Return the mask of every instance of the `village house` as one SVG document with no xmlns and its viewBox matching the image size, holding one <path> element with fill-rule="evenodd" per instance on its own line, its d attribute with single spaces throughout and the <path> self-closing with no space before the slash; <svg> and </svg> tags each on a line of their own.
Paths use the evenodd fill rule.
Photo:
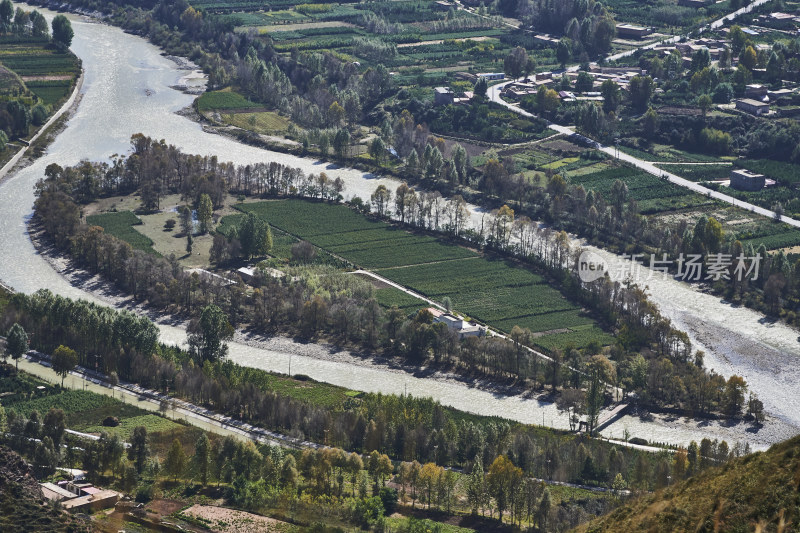
<svg viewBox="0 0 800 533">
<path fill-rule="evenodd" d="M 75 512 L 91 512 L 110 508 L 114 506 L 120 498 L 120 494 L 111 490 L 100 490 L 96 493 L 67 500 L 62 503 L 62 506 L 65 510 Z"/>
<path fill-rule="evenodd" d="M 505 74 L 501 72 L 497 73 L 480 73 L 476 75 L 480 78 L 484 78 L 488 81 L 494 81 L 501 80 L 505 79 Z"/>
<path fill-rule="evenodd" d="M 747 98 L 761 101 L 763 98 L 767 96 L 768 91 L 767 87 L 761 84 L 748 84 L 746 86 L 744 95 L 746 99 Z"/>
<path fill-rule="evenodd" d="M 486 327 L 466 321 L 449 313 L 446 313 L 433 307 L 426 309 L 434 318 L 434 323 L 443 323 L 452 331 L 458 334 L 460 340 L 472 336 L 481 337 L 486 334 Z"/>
<path fill-rule="evenodd" d="M 448 105 L 453 104 L 455 98 L 455 94 L 450 88 L 446 87 L 436 87 L 434 90 L 434 105 L 439 106 L 444 106 Z"/>
<path fill-rule="evenodd" d="M 56 484 L 49 482 L 40 484 L 43 496 L 49 500 L 60 503 L 65 510 L 76 512 L 91 512 L 109 508 L 114 506 L 120 498 L 120 494 L 115 491 L 96 487 L 87 482 L 61 481 Z"/>
<path fill-rule="evenodd" d="M 757 191 L 763 189 L 766 183 L 765 176 L 761 174 L 756 174 L 744 169 L 735 169 L 731 171 L 730 182 L 730 187 L 738 190 L 747 191 Z"/>
<path fill-rule="evenodd" d="M 628 24 L 617 24 L 616 29 L 618 37 L 640 39 L 652 33 L 653 32 L 652 28 Z"/>
<path fill-rule="evenodd" d="M 735 105 L 737 109 L 756 116 L 761 116 L 769 113 L 770 109 L 769 105 L 770 104 L 747 98 L 736 100 Z"/>
</svg>

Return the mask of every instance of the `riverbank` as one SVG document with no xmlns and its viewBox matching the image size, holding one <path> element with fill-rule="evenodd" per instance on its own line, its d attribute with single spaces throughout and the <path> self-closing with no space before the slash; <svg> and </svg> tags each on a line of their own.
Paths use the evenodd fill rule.
<svg viewBox="0 0 800 533">
<path fill-rule="evenodd" d="M 230 344 L 230 360 L 242 365 L 285 374 L 305 374 L 315 379 L 356 390 L 432 397 L 444 404 L 472 413 L 508 418 L 516 421 L 564 430 L 570 429 L 567 414 L 559 411 L 549 393 L 518 388 L 512 383 L 495 382 L 481 377 L 475 378 L 440 369 L 411 367 L 398 360 L 386 358 L 376 353 L 356 352 L 325 342 L 302 342 L 282 336 L 261 336 L 238 330 Z M 626 415 L 603 430 L 600 436 L 613 439 L 623 439 L 626 432 L 632 437 L 644 438 L 650 442 L 685 447 L 689 441 L 706 437 L 726 440 L 732 445 L 738 442 L 747 443 L 754 449 L 764 449 L 793 435 L 793 428 L 770 416 L 761 427 L 739 420 L 692 419 L 675 415 L 643 413 L 635 415 Z M 134 301 L 131 297 L 117 290 L 102 278 L 75 266 L 70 260 L 43 244 L 37 231 L 31 231 L 32 238 L 40 253 L 67 282 L 92 296 L 101 303 L 147 316 L 160 326 L 163 342 L 185 346 L 187 318 L 166 315 Z M 484 402 L 490 397 L 497 404 L 488 410 Z M 345 368 L 346 376 L 338 374 Z M 468 392 L 477 395 L 470 399 Z"/>
<path fill-rule="evenodd" d="M 85 72 L 82 68 L 70 96 L 59 109 L 29 140 L 27 144 L 10 159 L 0 170 L 0 185 L 5 180 L 30 164 L 42 155 L 47 146 L 65 129 L 66 123 L 77 110 L 81 100 L 80 96 Z M 33 156 L 25 157 L 28 152 L 35 152 Z"/>
<path fill-rule="evenodd" d="M 482 390 L 503 397 L 519 397 L 552 404 L 551 394 L 545 391 L 534 391 L 517 385 L 512 380 L 500 381 L 488 379 L 484 376 L 465 375 L 445 368 L 421 367 L 405 364 L 400 359 L 386 357 L 376 352 L 359 351 L 336 345 L 325 340 L 301 341 L 280 335 L 266 336 L 239 329 L 234 332 L 232 342 L 269 353 L 279 353 L 347 365 L 352 365 L 387 372 Z M 70 284 L 92 295 L 99 301 L 111 307 L 130 311 L 148 318 L 157 324 L 175 327 L 185 331 L 192 317 L 171 315 L 134 300 L 132 296 L 118 289 L 100 275 L 91 273 L 76 265 L 71 259 L 48 244 L 44 235 L 33 223 L 29 223 L 29 234 L 39 254 Z M 273 371 L 295 375 L 302 373 L 287 367 Z M 185 347 L 185 341 L 175 343 L 173 338 L 172 344 Z"/>
</svg>

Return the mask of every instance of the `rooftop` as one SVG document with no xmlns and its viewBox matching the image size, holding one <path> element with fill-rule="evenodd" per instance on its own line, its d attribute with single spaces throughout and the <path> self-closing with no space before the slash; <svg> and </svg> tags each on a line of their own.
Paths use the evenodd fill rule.
<svg viewBox="0 0 800 533">
<path fill-rule="evenodd" d="M 756 100 L 748 98 L 743 98 L 736 101 L 741 103 L 753 106 L 764 106 L 768 107 L 770 105 L 767 103 Z"/>
</svg>

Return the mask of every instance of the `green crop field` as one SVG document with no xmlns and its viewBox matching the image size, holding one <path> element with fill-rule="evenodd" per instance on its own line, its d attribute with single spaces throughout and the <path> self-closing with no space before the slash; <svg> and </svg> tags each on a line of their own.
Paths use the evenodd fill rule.
<svg viewBox="0 0 800 533">
<path fill-rule="evenodd" d="M 67 53 L 58 52 L 41 45 L 18 45 L 3 45 L 0 49 L 0 62 L 21 76 L 73 75 L 77 72 L 77 61 L 75 57 Z"/>
<path fill-rule="evenodd" d="M 394 287 L 387 287 L 376 290 L 375 297 L 379 304 L 387 308 L 395 306 L 409 314 L 417 311 L 422 308 L 428 307 L 427 303 Z"/>
<path fill-rule="evenodd" d="M 241 113 L 222 114 L 222 120 L 227 123 L 240 128 L 248 129 L 257 133 L 266 134 L 271 134 L 282 133 L 286 131 L 290 123 L 288 119 L 274 112 L 266 111 L 267 112 Z"/>
<path fill-rule="evenodd" d="M 160 255 L 152 247 L 153 241 L 146 236 L 135 230 L 133 226 L 141 224 L 141 221 L 131 211 L 123 211 L 87 216 L 87 224 L 102 227 L 105 232 L 127 242 L 135 249 L 139 249 L 155 255 Z"/>
<path fill-rule="evenodd" d="M 796 246 L 800 245 L 800 231 L 794 230 L 787 230 L 783 232 L 770 235 L 761 236 L 743 240 L 742 245 L 751 245 L 756 249 L 763 244 L 767 250 L 774 250 Z"/>
<path fill-rule="evenodd" d="M 597 172 L 578 174 L 569 174 L 569 181 L 576 185 L 581 183 L 587 190 L 591 189 L 602 194 L 607 201 L 610 199 L 610 191 L 615 180 L 619 179 L 627 184 L 629 191 L 629 198 L 634 199 L 638 202 L 640 213 L 645 214 L 652 214 L 664 211 L 672 211 L 680 209 L 693 208 L 713 203 L 713 200 L 658 178 L 640 170 L 628 167 L 611 167 Z"/>
<path fill-rule="evenodd" d="M 729 178 L 733 166 L 729 164 L 695 165 L 657 165 L 656 166 L 665 171 L 696 182 L 705 181 L 723 180 Z"/>
<path fill-rule="evenodd" d="M 694 194 L 688 190 L 677 186 L 637 169 L 626 167 L 610 168 L 598 172 L 571 177 L 571 181 L 576 184 L 582 184 L 585 188 L 594 190 L 601 193 L 606 199 L 610 198 L 611 187 L 616 179 L 622 180 L 628 187 L 630 197 L 638 201 L 660 198 L 669 198 Z"/>
<path fill-rule="evenodd" d="M 299 239 L 276 227 L 272 226 L 271 230 L 273 235 L 273 247 L 268 255 L 287 263 L 292 260 L 292 246 L 299 242 Z M 239 225 L 244 215 L 240 214 L 223 216 L 215 231 L 229 237 L 232 229 Z M 313 263 L 316 264 L 324 264 L 337 265 L 342 262 L 323 251 L 318 251 Z"/>
<path fill-rule="evenodd" d="M 378 270 L 381 275 L 439 302 L 445 295 L 452 300 L 455 310 L 507 332 L 517 325 L 539 332 L 569 330 L 540 336 L 536 343 L 547 349 L 573 344 L 581 348 L 595 340 L 607 345 L 612 338 L 596 327 L 593 320 L 583 314 L 579 306 L 573 304 L 539 275 L 511 261 L 486 258 L 475 252 L 430 236 L 416 235 L 380 221 L 370 219 L 342 205 L 291 199 L 238 205 L 241 210 L 255 213 L 275 226 L 340 256 L 361 267 Z M 383 306 L 395 305 L 410 312 L 423 305 L 397 290 L 378 289 L 376 297 Z"/>
<path fill-rule="evenodd" d="M 42 100 L 45 105 L 52 105 L 64 98 L 68 96 L 72 87 L 72 80 L 53 80 L 49 81 L 28 81 L 26 84 L 28 88 Z"/>
<path fill-rule="evenodd" d="M 219 110 L 233 110 L 253 108 L 258 108 L 262 106 L 251 101 L 238 93 L 230 91 L 213 91 L 205 93 L 197 99 L 197 106 L 200 111 Z"/>
<path fill-rule="evenodd" d="M 304 379 L 291 378 L 285 375 L 277 375 L 258 369 L 247 367 L 236 367 L 231 376 L 232 383 L 250 383 L 264 390 L 271 391 L 316 405 L 330 408 L 340 406 L 349 398 L 360 395 L 360 393 L 330 384 Z"/>
<path fill-rule="evenodd" d="M 308 202 L 300 200 L 275 201 L 240 205 L 241 210 L 254 213 L 274 225 L 327 250 L 359 266 L 366 268 L 383 268 L 470 257 L 476 254 L 463 248 L 446 244 L 432 237 L 415 235 L 378 221 L 373 221 L 341 205 Z"/>
<path fill-rule="evenodd" d="M 50 46 L 48 42 L 37 38 L 6 35 L 0 37 L 0 89 L 0 95 L 8 89 L 10 84 L 23 95 L 27 94 L 26 88 L 40 99 L 43 104 L 50 105 L 57 104 L 69 95 L 75 79 L 80 72 L 80 60 L 69 52 L 61 52 Z"/>
<path fill-rule="evenodd" d="M 161 416 L 153 414 L 142 414 L 142 415 L 127 417 L 121 419 L 119 425 L 114 427 L 109 427 L 97 424 L 80 428 L 80 431 L 90 433 L 97 433 L 106 432 L 110 435 L 117 434 L 122 440 L 127 440 L 137 426 L 142 426 L 146 427 L 149 433 L 165 432 L 183 428 L 181 425 Z"/>
<path fill-rule="evenodd" d="M 42 416 L 51 408 L 61 409 L 65 412 L 67 427 L 81 431 L 89 427 L 100 425 L 107 416 L 114 416 L 122 420 L 126 418 L 144 416 L 147 412 L 134 406 L 123 403 L 115 399 L 89 391 L 77 390 L 60 391 L 26 401 L 13 401 L 4 402 L 4 406 L 8 409 L 13 409 L 27 418 L 34 409 Z"/>
</svg>

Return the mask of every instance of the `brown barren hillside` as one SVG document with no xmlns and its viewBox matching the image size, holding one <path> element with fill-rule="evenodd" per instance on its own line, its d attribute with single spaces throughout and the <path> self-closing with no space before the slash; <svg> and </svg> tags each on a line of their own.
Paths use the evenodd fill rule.
<svg viewBox="0 0 800 533">
<path fill-rule="evenodd" d="M 19 532 L 31 533 L 36 532 L 52 532 L 79 533 L 88 532 L 92 529 L 81 521 L 59 510 L 55 510 L 44 498 L 38 483 L 32 474 L 29 465 L 17 454 L 4 446 L 0 446 L 0 532 L 6 533 Z"/>
<path fill-rule="evenodd" d="M 721 467 L 711 468 L 689 479 L 652 494 L 642 496 L 604 516 L 579 527 L 576 531 L 588 533 L 611 532 L 750 532 L 754 531 L 788 533 L 800 530 L 800 436 L 773 446 L 767 451 L 752 454 L 732 461 Z"/>
</svg>

